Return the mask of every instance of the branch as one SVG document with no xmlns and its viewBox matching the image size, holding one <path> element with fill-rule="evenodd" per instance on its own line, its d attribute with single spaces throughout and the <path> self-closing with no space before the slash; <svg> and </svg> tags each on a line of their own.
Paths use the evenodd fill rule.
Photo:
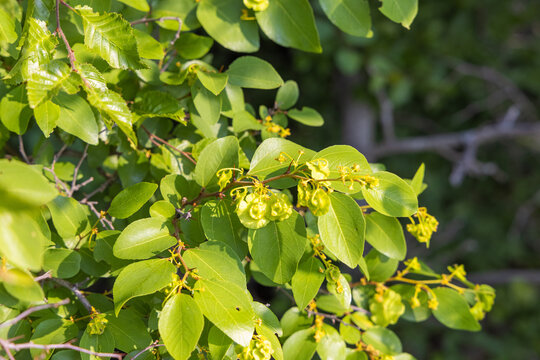
<svg viewBox="0 0 540 360">
<path fill-rule="evenodd" d="M 82 155 L 74 170 L 72 184 L 71 183 L 71 188 L 69 193 L 69 197 L 73 196 L 73 193 L 79 189 L 82 185 L 78 187 L 77 186 L 77 180 L 78 172 L 84 160 L 87 156 L 88 146 L 90 145 L 86 144 Z"/>
<path fill-rule="evenodd" d="M 122 360 L 123 355 L 118 353 L 106 353 L 96 352 L 66 343 L 67 344 L 49 344 L 47 345 L 35 344 L 31 342 L 27 343 L 17 344 L 11 343 L 6 340 L 0 339 L 0 343 L 4 349 L 11 349 L 16 351 L 24 349 L 40 349 L 48 351 L 48 350 L 61 349 L 69 349 L 88 354 L 99 357 L 108 357 L 115 358 L 119 360 Z"/>
<path fill-rule="evenodd" d="M 62 286 L 67 288 L 67 289 L 71 290 L 78 299 L 88 312 L 88 313 L 92 313 L 92 306 L 85 296 L 82 293 L 76 286 L 72 284 L 65 280 L 56 278 L 51 278 L 51 280 Z"/>
<path fill-rule="evenodd" d="M 144 23 L 154 22 L 158 22 L 166 20 L 170 20 L 177 21 L 179 25 L 174 37 L 173 40 L 170 41 L 169 45 L 172 47 L 177 40 L 179 39 L 183 22 L 181 18 L 172 16 L 163 16 L 165 17 L 153 18 L 145 18 L 137 20 L 134 21 L 129 24 L 133 25 L 131 26 Z"/>
<path fill-rule="evenodd" d="M 10 326 L 18 322 L 24 318 L 35 312 L 46 309 L 53 308 L 57 308 L 60 306 L 68 304 L 70 301 L 70 299 L 65 299 L 61 301 L 56 303 L 39 305 L 28 309 L 21 313 L 17 316 L 14 318 L 4 322 L 0 324 L 0 328 L 2 328 Z"/>
<path fill-rule="evenodd" d="M 131 360 L 135 360 L 137 358 L 145 352 L 156 347 L 165 346 L 164 344 L 159 344 L 159 340 L 157 340 L 155 341 L 144 349 L 139 352 L 131 358 Z"/>
<path fill-rule="evenodd" d="M 360 331 L 364 331 L 361 328 L 356 325 L 352 323 L 348 323 L 344 321 L 336 315 L 323 313 L 313 311 L 306 309 L 307 312 L 309 316 L 314 315 L 323 317 L 331 320 L 333 322 L 331 323 L 339 322 L 347 326 L 350 326 Z"/>
<path fill-rule="evenodd" d="M 141 125 L 141 128 L 146 132 L 150 139 L 152 143 L 157 146 L 166 145 L 172 149 L 178 152 L 189 160 L 194 164 L 198 163 L 192 158 L 190 154 L 186 152 L 179 149 L 165 140 L 156 135 L 152 133 L 143 125 Z M 158 140 L 161 144 L 157 143 L 157 142 Z"/>
<path fill-rule="evenodd" d="M 26 163 L 30 164 L 31 162 L 28 157 L 25 151 L 24 146 L 23 139 L 21 135 L 18 135 L 19 145 L 19 151 L 21 155 Z"/>
<path fill-rule="evenodd" d="M 518 123 L 509 128 L 503 123 L 488 125 L 473 129 L 460 132 L 416 137 L 381 144 L 374 149 L 373 153 L 376 158 L 389 155 L 437 150 L 443 147 L 454 147 L 466 145 L 470 138 L 474 138 L 476 145 L 488 143 L 510 138 L 529 137 L 540 137 L 540 123 L 536 122 L 529 122 L 525 123 Z"/>
<path fill-rule="evenodd" d="M 75 65 L 76 59 L 73 51 L 61 27 L 60 21 L 59 6 L 61 1 L 63 5 L 69 6 L 73 11 L 74 9 L 63 1 L 61 0 L 56 0 L 56 20 L 57 26 L 56 31 L 60 36 L 62 39 L 64 43 L 68 53 L 68 57 L 71 65 L 72 71 L 77 72 L 79 72 L 78 71 Z"/>
</svg>

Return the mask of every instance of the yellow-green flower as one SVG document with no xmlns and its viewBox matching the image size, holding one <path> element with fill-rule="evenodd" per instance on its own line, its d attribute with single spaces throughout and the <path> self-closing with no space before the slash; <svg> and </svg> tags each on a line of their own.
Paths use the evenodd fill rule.
<svg viewBox="0 0 540 360">
<path fill-rule="evenodd" d="M 265 195 L 253 194 L 249 194 L 242 199 L 241 199 L 237 207 L 237 214 L 242 224 L 246 227 L 252 229 L 258 229 L 268 224 L 269 220 L 266 216 L 267 209 L 268 203 L 268 197 Z"/>
<path fill-rule="evenodd" d="M 306 163 L 307 167 L 311 170 L 311 175 L 313 179 L 320 180 L 327 179 L 330 174 L 330 170 L 328 165 L 328 161 L 325 159 L 315 159 L 317 160 L 313 160 Z"/>
<path fill-rule="evenodd" d="M 262 11 L 266 10 L 269 4 L 269 0 L 243 0 L 244 4 L 247 8 L 251 9 L 254 11 Z"/>
<path fill-rule="evenodd" d="M 287 219 L 292 213 L 292 205 L 289 200 L 289 199 L 285 194 L 281 193 L 275 193 L 270 196 L 268 213 L 267 216 L 271 221 L 281 221 Z"/>
<path fill-rule="evenodd" d="M 309 199 L 308 206 L 311 212 L 316 216 L 321 216 L 327 213 L 329 209 L 330 205 L 330 198 L 327 192 L 320 188 L 313 190 Z"/>
</svg>

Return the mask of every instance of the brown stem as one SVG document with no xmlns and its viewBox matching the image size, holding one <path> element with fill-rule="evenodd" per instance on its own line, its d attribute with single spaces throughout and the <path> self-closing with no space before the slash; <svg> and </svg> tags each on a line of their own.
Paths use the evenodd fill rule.
<svg viewBox="0 0 540 360">
<path fill-rule="evenodd" d="M 48 351 L 48 350 L 63 349 L 69 349 L 81 352 L 100 357 L 108 357 L 115 358 L 119 360 L 122 360 L 124 354 L 114 353 L 106 353 L 96 352 L 66 343 L 67 344 L 46 344 L 48 345 L 35 344 L 31 342 L 28 343 L 18 344 L 11 343 L 5 340 L 0 339 L 0 343 L 4 348 L 11 349 L 16 351 L 24 349 L 40 349 Z"/>
<path fill-rule="evenodd" d="M 83 162 L 87 155 L 88 146 L 90 145 L 86 144 L 82 155 L 74 170 L 72 184 L 71 183 L 71 188 L 69 194 L 70 198 L 77 189 L 76 184 L 77 186 L 77 178 L 79 170 Z"/>
<path fill-rule="evenodd" d="M 170 41 L 169 45 L 172 47 L 176 41 L 177 41 L 180 36 L 181 30 L 183 23 L 182 19 L 178 17 L 168 16 L 163 16 L 165 17 L 153 18 L 145 18 L 133 21 L 131 23 L 132 27 L 134 25 L 145 23 L 153 22 L 157 22 L 166 20 L 170 20 L 177 21 L 179 25 L 178 29 L 174 36 L 173 40 Z"/>
<path fill-rule="evenodd" d="M 7 327 L 12 325 L 18 322 L 24 318 L 35 312 L 46 309 L 53 308 L 57 308 L 60 306 L 68 304 L 71 301 L 68 299 L 64 299 L 59 302 L 40 305 L 30 308 L 26 310 L 14 318 L 4 322 L 0 324 L 0 328 Z"/>
<path fill-rule="evenodd" d="M 78 299 L 88 312 L 88 313 L 92 313 L 92 306 L 85 296 L 82 293 L 76 286 L 72 284 L 65 280 L 56 278 L 51 278 L 51 280 L 62 286 L 67 288 L 67 289 L 71 290 Z"/>
<path fill-rule="evenodd" d="M 76 59 L 73 51 L 61 27 L 60 20 L 59 7 L 60 3 L 74 10 L 74 9 L 63 1 L 61 0 L 56 0 L 56 20 L 57 26 L 56 31 L 60 36 L 62 39 L 64 43 L 68 53 L 68 57 L 70 61 L 71 67 L 73 72 L 78 72 L 78 71 L 75 65 Z"/>
<path fill-rule="evenodd" d="M 154 139 L 160 142 L 164 145 L 166 145 L 172 149 L 175 150 L 185 157 L 194 164 L 198 163 L 192 158 L 190 154 L 186 152 L 179 149 L 167 141 L 152 133 L 143 125 L 141 125 L 141 128 L 146 132 L 150 139 L 156 146 L 160 146 L 162 144 L 155 144 L 157 143 L 152 140 Z"/>
</svg>

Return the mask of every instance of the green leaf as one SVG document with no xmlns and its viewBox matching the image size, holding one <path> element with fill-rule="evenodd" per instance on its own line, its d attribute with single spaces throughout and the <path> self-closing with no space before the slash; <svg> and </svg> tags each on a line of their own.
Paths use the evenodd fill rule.
<svg viewBox="0 0 540 360">
<path fill-rule="evenodd" d="M 256 12 L 257 21 L 262 30 L 270 39 L 279 44 L 286 47 L 291 47 L 310 52 L 321 53 L 322 49 L 320 44 L 319 35 L 316 27 L 312 8 L 307 0 L 272 0 L 265 11 Z"/>
<path fill-rule="evenodd" d="M 147 0 L 117 0 L 133 8 L 142 12 L 149 12 L 150 10 Z"/>
<path fill-rule="evenodd" d="M 154 90 L 145 92 L 142 98 L 138 99 L 134 105 L 134 110 L 139 116 L 151 118 L 156 117 L 164 117 L 172 119 L 179 122 L 185 122 L 185 113 L 178 100 L 168 93 L 160 91 Z"/>
<path fill-rule="evenodd" d="M 91 327 L 88 325 L 80 340 L 79 346 L 94 352 L 101 352 L 110 353 L 114 351 L 115 347 L 115 343 L 114 338 L 110 330 L 106 327 L 102 334 L 91 334 Z M 99 360 L 102 358 L 97 356 L 81 352 L 81 360 Z"/>
<path fill-rule="evenodd" d="M 327 178 L 334 179 L 340 178 L 340 175 L 339 171 L 340 167 L 347 167 L 351 168 L 358 164 L 360 171 L 356 174 L 360 175 L 371 174 L 371 169 L 365 157 L 357 150 L 351 146 L 345 145 L 335 145 L 326 148 L 315 154 L 311 160 L 324 159 L 328 161 L 328 165 L 330 172 Z M 352 189 L 350 188 L 351 184 L 349 181 L 343 184 L 341 180 L 336 181 L 332 181 L 332 187 L 337 191 L 349 193 L 355 193 L 361 191 L 361 185 L 356 182 L 352 185 Z"/>
<path fill-rule="evenodd" d="M 60 107 L 51 101 L 46 101 L 38 105 L 34 110 L 34 116 L 39 127 L 42 131 L 45 137 L 48 138 L 56 126 L 60 115 Z"/>
<path fill-rule="evenodd" d="M 399 260 L 404 260 L 406 255 L 406 244 L 402 226 L 397 219 L 380 214 L 376 212 L 373 212 L 366 216 L 366 239 L 373 247 L 386 256 Z"/>
<path fill-rule="evenodd" d="M 221 107 L 221 97 L 215 95 L 210 91 L 203 86 L 200 81 L 195 82 L 191 88 L 191 92 L 194 105 L 198 113 L 204 122 L 210 125 L 213 125 L 217 123 L 220 117 Z"/>
<path fill-rule="evenodd" d="M 130 223 L 122 232 L 115 243 L 113 249 L 114 255 L 121 259 L 147 259 L 158 254 L 164 250 L 176 244 L 176 239 L 170 235 L 169 223 L 166 219 L 160 218 L 144 218 Z"/>
<path fill-rule="evenodd" d="M 149 333 L 145 322 L 141 318 L 139 313 L 130 309 L 125 310 L 120 312 L 117 317 L 111 313 L 107 313 L 107 327 L 111 332 L 114 337 L 115 345 L 116 348 L 127 353 L 137 349 L 143 349 L 152 342 L 152 338 Z"/>
<path fill-rule="evenodd" d="M 251 256 L 260 269 L 268 278 L 276 283 L 281 284 L 287 283 L 292 277 L 296 271 L 299 262 L 304 252 L 306 241 L 306 231 L 303 219 L 295 210 L 288 219 L 281 221 L 272 221 L 267 225 L 259 229 L 250 229 L 248 235 L 248 243 Z"/>
<path fill-rule="evenodd" d="M 30 273 L 17 269 L 10 269 L 8 270 L 3 270 L 0 274 L 0 281 L 9 294 L 17 298 L 24 303 L 29 303 L 42 302 L 44 297 L 43 291 L 39 283 L 36 282 Z"/>
<path fill-rule="evenodd" d="M 322 360 L 330 360 L 345 359 L 345 354 L 347 348 L 345 342 L 337 331 L 332 327 L 326 324 L 323 325 L 323 330 L 326 334 L 320 341 L 317 348 L 317 353 Z"/>
<path fill-rule="evenodd" d="M 51 271 L 51 276 L 58 278 L 69 278 L 74 276 L 80 271 L 81 256 L 76 252 L 70 249 L 56 248 L 45 250 L 43 269 L 46 271 Z"/>
<path fill-rule="evenodd" d="M 318 127 L 324 125 L 324 120 L 320 114 L 314 109 L 307 107 L 303 107 L 302 110 L 292 109 L 287 112 L 287 116 L 305 125 L 309 126 Z"/>
<path fill-rule="evenodd" d="M 208 239 L 220 241 L 230 246 L 235 252 L 239 258 L 243 259 L 247 252 L 247 245 L 242 236 L 244 229 L 240 222 L 232 204 L 229 200 L 224 199 L 222 200 L 213 200 L 204 204 L 201 211 L 201 223 L 205 234 Z"/>
<path fill-rule="evenodd" d="M 367 0 L 319 0 L 321 7 L 331 22 L 344 32 L 354 36 L 367 37 L 371 31 L 371 19 L 369 11 L 369 5 Z"/>
<path fill-rule="evenodd" d="M 233 136 L 228 136 L 216 140 L 206 146 L 199 156 L 194 172 L 194 178 L 198 184 L 204 187 L 209 188 L 217 186 L 217 179 L 216 172 L 221 169 L 226 168 L 237 167 L 239 163 L 238 154 L 239 146 L 237 138 Z"/>
<path fill-rule="evenodd" d="M 210 279 L 223 282 L 228 282 L 233 283 L 238 286 L 245 289 L 246 285 L 246 277 L 243 266 L 240 260 L 230 247 L 219 241 L 209 241 L 202 244 L 197 248 L 189 249 L 185 251 L 183 257 L 189 268 L 196 268 L 198 275 L 205 279 Z"/>
<path fill-rule="evenodd" d="M 246 20 L 242 20 L 241 17 L 244 6 L 241 1 L 233 0 L 206 0 L 199 3 L 197 10 L 197 17 L 206 32 L 216 41 L 226 48 L 232 51 L 250 53 L 259 50 L 259 37 L 257 25 L 254 21 Z"/>
<path fill-rule="evenodd" d="M 362 193 L 365 199 L 370 206 L 381 214 L 394 217 L 406 217 L 415 213 L 418 208 L 418 201 L 414 191 L 405 181 L 394 174 L 384 171 L 380 171 L 371 175 L 378 180 L 378 185 L 369 189 L 363 188 Z"/>
<path fill-rule="evenodd" d="M 420 195 L 427 186 L 427 185 L 423 183 L 425 171 L 425 167 L 424 163 L 422 163 L 415 174 L 410 184 L 417 196 Z"/>
<path fill-rule="evenodd" d="M 151 198 L 158 187 L 158 185 L 153 183 L 141 182 L 128 187 L 123 190 L 113 198 L 108 213 L 112 216 L 117 218 L 124 219 L 132 215 L 137 211 Z"/>
<path fill-rule="evenodd" d="M 271 64 L 259 58 L 252 56 L 245 56 L 238 58 L 230 64 L 227 73 L 229 77 L 229 83 L 244 88 L 267 89 L 273 89 L 283 85 L 283 80 Z"/>
<path fill-rule="evenodd" d="M 231 339 L 215 326 L 212 326 L 208 333 L 208 344 L 209 350 L 213 360 L 223 360 L 226 354 L 233 343 L 232 339 Z"/>
<path fill-rule="evenodd" d="M 371 249 L 365 258 L 365 260 L 371 280 L 380 282 L 384 281 L 393 275 L 397 269 L 399 262 L 398 260 L 390 258 L 382 254 L 375 249 Z"/>
<path fill-rule="evenodd" d="M 293 334 L 287 339 L 283 345 L 283 353 L 284 359 L 289 360 L 311 360 L 316 351 L 318 343 L 314 339 L 315 332 L 315 328 L 311 328 L 298 331 Z"/>
<path fill-rule="evenodd" d="M 138 51 L 141 58 L 158 60 L 162 60 L 165 54 L 164 49 L 160 42 L 155 39 L 149 34 L 138 29 L 134 29 L 133 31 L 137 44 Z"/>
<path fill-rule="evenodd" d="M 124 99 L 117 93 L 111 90 L 98 90 L 94 89 L 88 90 L 87 88 L 87 98 L 90 103 L 99 110 L 101 114 L 105 119 L 114 121 L 118 126 L 134 144 L 137 144 L 137 138 L 132 128 L 133 116 Z"/>
<path fill-rule="evenodd" d="M 161 0 L 157 2 L 153 2 L 152 11 L 153 17 L 162 17 L 166 16 L 173 17 L 179 17 L 182 21 L 182 31 L 190 31 L 200 27 L 200 25 L 195 15 L 195 10 L 198 2 L 194 0 Z M 165 20 L 156 23 L 162 28 L 173 31 L 177 31 L 179 27 L 178 21 L 174 20 Z M 183 32 L 182 36 L 186 35 Z"/>
<path fill-rule="evenodd" d="M 390 289 L 400 294 L 402 302 L 405 307 L 405 311 L 401 317 L 408 321 L 419 322 L 427 320 L 430 316 L 432 312 L 428 306 L 428 297 L 427 293 L 423 291 L 416 293 L 414 285 L 406 284 L 397 284 L 390 287 Z M 411 306 L 411 301 L 415 295 L 421 304 L 413 309 Z"/>
<path fill-rule="evenodd" d="M 291 141 L 280 138 L 270 138 L 263 141 L 256 150 L 251 161 L 249 174 L 264 179 L 271 175 L 277 175 L 285 172 L 289 165 L 292 158 L 300 164 L 310 160 L 315 155 L 314 151 L 307 149 Z M 286 162 L 282 163 L 277 160 L 281 153 L 286 154 Z"/>
<path fill-rule="evenodd" d="M 67 239 L 75 237 L 77 235 L 83 235 L 90 231 L 90 226 L 88 217 L 89 213 L 87 206 L 81 204 L 76 200 L 74 198 L 62 196 L 57 196 L 56 198 L 47 204 L 49 210 L 51 214 L 52 220 L 57 232 L 63 239 Z"/>
<path fill-rule="evenodd" d="M 32 343 L 45 345 L 46 344 L 59 344 L 68 342 L 68 341 L 77 337 L 79 332 L 77 326 L 73 321 L 56 318 L 46 319 L 39 323 L 36 327 L 31 339 Z M 32 349 L 30 352 L 32 358 L 37 357 L 44 351 L 40 349 Z"/>
<path fill-rule="evenodd" d="M 325 278 L 324 271 L 324 267 L 319 260 L 314 257 L 310 257 L 300 263 L 296 272 L 292 278 L 292 292 L 298 308 L 303 309 L 311 302 L 317 294 Z"/>
<path fill-rule="evenodd" d="M 227 117 L 232 118 L 235 114 L 245 110 L 245 104 L 243 91 L 241 87 L 230 85 L 232 84 L 228 83 L 227 84 L 224 91 L 220 95 L 222 98 L 222 115 Z"/>
<path fill-rule="evenodd" d="M 257 302 L 253 302 L 252 304 L 256 317 L 261 320 L 260 326 L 257 328 L 263 328 L 267 330 L 271 333 L 276 334 L 279 336 L 283 336 L 283 331 L 280 323 L 278 319 L 275 314 L 271 311 L 269 307 L 261 303 Z"/>
<path fill-rule="evenodd" d="M 0 254 L 10 263 L 22 269 L 29 269 L 33 271 L 38 271 L 41 269 L 43 260 L 43 246 L 47 240 L 44 235 L 42 230 L 36 220 L 29 214 L 25 212 L 5 211 L 0 209 L 0 222 L 2 225 L 0 228 Z"/>
<path fill-rule="evenodd" d="M 286 110 L 290 108 L 295 105 L 298 99 L 299 95 L 299 90 L 298 86 L 296 82 L 292 80 L 288 80 L 279 88 L 276 96 L 275 103 L 279 109 Z"/>
<path fill-rule="evenodd" d="M 141 62 L 137 48 L 137 42 L 130 25 L 119 13 L 105 13 L 101 15 L 95 12 L 87 6 L 82 7 L 78 6 L 76 10 L 83 20 L 84 30 L 84 44 L 90 49 L 95 51 L 104 59 L 108 62 L 111 67 L 125 69 L 129 68 L 134 70 L 146 68 L 145 64 Z"/>
<path fill-rule="evenodd" d="M 195 348 L 201 335 L 204 325 L 204 317 L 199 307 L 192 297 L 185 294 L 179 293 L 172 296 L 166 303 L 160 315 L 159 322 L 159 332 L 169 353 L 176 360 L 182 360 L 187 359 Z"/>
<path fill-rule="evenodd" d="M 391 20 L 397 23 L 401 23 L 402 26 L 409 29 L 413 21 L 417 14 L 418 10 L 418 0 L 382 0 L 382 5 L 379 9 L 383 14 Z"/>
<path fill-rule="evenodd" d="M 378 350 L 384 354 L 390 355 L 394 355 L 398 354 L 402 352 L 402 346 L 401 342 L 395 333 L 390 330 L 383 327 L 378 326 L 374 326 L 366 330 L 362 337 L 363 342 L 374 347 L 377 351 Z"/>
<path fill-rule="evenodd" d="M 337 283 L 329 282 L 327 284 L 327 288 L 329 292 L 335 296 L 343 307 L 344 308 L 349 308 L 351 303 L 352 297 L 351 289 L 348 280 L 342 273 L 338 280 L 342 288 L 342 289 L 338 290 Z"/>
<path fill-rule="evenodd" d="M 218 96 L 226 86 L 228 79 L 228 75 L 225 73 L 219 73 L 205 72 L 200 70 L 196 72 L 199 80 L 206 89 L 210 91 L 215 95 Z"/>
<path fill-rule="evenodd" d="M 121 271 L 116 280 L 113 287 L 113 294 L 115 306 L 116 317 L 124 304 L 129 300 L 135 297 L 151 294 L 164 288 L 176 278 L 176 267 L 166 259 L 152 259 L 133 263 L 127 266 Z"/>
<path fill-rule="evenodd" d="M 60 114 L 57 123 L 58 127 L 67 132 L 78 137 L 85 142 L 92 145 L 98 145 L 98 127 L 94 115 L 90 106 L 84 99 L 77 95 L 69 95 L 61 92 L 53 99 L 54 103 L 60 107 Z"/>
<path fill-rule="evenodd" d="M 37 168 L 15 160 L 0 159 L 0 197 L 2 200 L 0 203 L 0 208 L 5 207 L 12 209 L 21 209 L 29 207 L 38 207 L 54 199 L 58 194 L 57 190 Z"/>
<path fill-rule="evenodd" d="M 71 92 L 76 92 L 77 86 L 68 80 L 71 74 L 71 68 L 65 63 L 58 60 L 53 60 L 32 74 L 28 80 L 27 86 L 28 100 L 31 108 L 34 108 L 43 102 L 52 98 L 58 91 L 61 87 L 66 85 Z"/>
<path fill-rule="evenodd" d="M 149 210 L 149 213 L 151 217 L 164 217 L 169 219 L 173 217 L 176 213 L 176 210 L 174 206 L 169 202 L 165 200 L 159 200 L 152 204 Z"/>
<path fill-rule="evenodd" d="M 39 70 L 44 65 L 53 59 L 53 51 L 58 42 L 57 38 L 51 34 L 47 27 L 47 23 L 30 16 L 25 27 L 28 31 L 18 60 L 6 78 L 11 83 L 19 83 L 28 80 L 32 74 Z"/>
<path fill-rule="evenodd" d="M 465 298 L 456 291 L 452 289 L 444 287 L 439 287 L 432 290 L 434 293 L 438 302 L 438 308 L 432 311 L 436 319 L 449 328 L 458 330 L 477 331 L 481 330 L 481 326 L 471 313 L 469 307 Z"/>
<path fill-rule="evenodd" d="M 351 268 L 355 268 L 362 257 L 365 235 L 365 220 L 362 211 L 354 199 L 346 195 L 334 192 L 330 196 L 331 203 L 330 208 L 326 214 L 319 217 L 318 226 L 321 238 L 325 246 L 332 253 L 341 261 Z"/>
<path fill-rule="evenodd" d="M 214 279 L 199 279 L 194 287 L 194 298 L 201 309 L 206 318 L 237 343 L 245 347 L 250 343 L 254 330 L 254 321 L 255 315 L 251 304 L 251 300 L 245 290 L 235 284 Z"/>
<path fill-rule="evenodd" d="M 183 176 L 176 174 L 171 174 L 162 178 L 160 184 L 160 191 L 163 198 L 168 201 L 177 208 L 180 208 L 182 205 L 182 198 L 192 199 L 196 197 L 201 190 L 200 186 L 195 182 L 190 180 L 186 180 Z"/>
<path fill-rule="evenodd" d="M 188 60 L 198 59 L 206 55 L 213 45 L 214 41 L 211 37 L 203 36 L 192 33 L 183 33 L 176 43 L 175 46 L 180 56 Z"/>
<path fill-rule="evenodd" d="M 264 126 L 256 120 L 254 116 L 246 110 L 242 110 L 242 111 L 234 113 L 232 125 L 233 125 L 233 132 L 238 133 L 248 130 L 260 130 L 264 129 Z"/>
<path fill-rule="evenodd" d="M 0 119 L 7 129 L 20 135 L 25 133 L 32 113 L 27 101 L 26 93 L 23 84 L 14 88 L 1 99 L 0 104 Z"/>
<path fill-rule="evenodd" d="M 301 330 L 311 327 L 313 321 L 313 317 L 308 317 L 306 312 L 300 311 L 297 307 L 293 307 L 286 311 L 280 321 L 281 326 L 283 330 L 283 338 L 288 337 L 295 332 Z"/>
<path fill-rule="evenodd" d="M 0 42 L 6 42 L 11 44 L 17 40 L 18 36 L 16 32 L 15 22 L 15 18 L 6 12 L 4 9 L 0 8 Z"/>
</svg>

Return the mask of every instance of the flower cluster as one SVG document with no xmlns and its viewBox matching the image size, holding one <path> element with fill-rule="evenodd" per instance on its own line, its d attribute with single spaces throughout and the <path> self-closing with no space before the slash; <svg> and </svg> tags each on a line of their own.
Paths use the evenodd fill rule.
<svg viewBox="0 0 540 360">
<path fill-rule="evenodd" d="M 407 231 L 413 235 L 418 241 L 422 243 L 426 243 L 426 246 L 429 247 L 429 243 L 433 233 L 437 231 L 438 223 L 435 217 L 427 213 L 427 209 L 424 207 L 420 207 L 417 213 L 413 216 L 418 219 L 418 223 L 415 223 L 411 217 L 411 223 L 407 225 Z"/>
<path fill-rule="evenodd" d="M 252 229 L 258 229 L 264 227 L 271 221 L 282 221 L 288 218 L 293 213 L 292 205 L 287 195 L 277 192 L 273 192 L 260 183 L 256 183 L 254 187 L 250 187 L 254 192 L 248 193 L 248 189 L 244 188 L 240 189 L 235 189 L 234 194 L 237 200 L 236 212 L 242 224 L 246 227 Z"/>
<path fill-rule="evenodd" d="M 406 309 L 401 300 L 401 296 L 396 292 L 384 286 L 377 286 L 376 293 L 372 299 L 376 301 L 371 301 L 369 307 L 372 314 L 371 318 L 374 323 L 381 326 L 387 326 L 391 324 L 395 324 Z"/>
<path fill-rule="evenodd" d="M 94 335 L 99 335 L 103 334 L 104 331 L 108 322 L 106 318 L 106 314 L 100 313 L 93 307 L 92 306 L 91 319 L 91 320 L 88 325 L 89 329 L 89 334 Z"/>
<path fill-rule="evenodd" d="M 274 351 L 270 342 L 270 341 L 261 335 L 254 335 L 250 343 L 247 347 L 243 348 L 242 353 L 238 354 L 237 359 L 244 360 L 270 360 L 272 355 Z"/>
<path fill-rule="evenodd" d="M 315 183 L 311 181 L 307 180 L 303 180 L 298 183 L 297 189 L 298 191 L 298 207 L 304 206 L 309 208 L 312 213 L 316 216 L 321 216 L 327 213 L 330 207 L 330 199 L 329 192 L 333 191 L 330 189 L 325 190 L 321 187 L 319 183 Z"/>
<path fill-rule="evenodd" d="M 279 134 L 280 137 L 284 138 L 291 135 L 290 129 L 289 128 L 285 128 L 282 126 L 273 122 L 272 123 L 272 118 L 269 114 L 265 119 L 264 124 L 263 124 L 266 128 L 267 131 L 271 133 Z"/>
<path fill-rule="evenodd" d="M 351 167 L 345 166 L 339 166 L 338 168 L 339 176 L 344 186 L 349 182 L 348 189 L 353 190 L 354 188 L 354 183 L 357 182 L 364 188 L 369 189 L 376 187 L 379 183 L 378 179 L 370 175 L 361 173 L 362 171 L 360 165 L 356 164 Z"/>
<path fill-rule="evenodd" d="M 254 11 L 262 11 L 266 10 L 269 5 L 269 0 L 243 0 L 244 4 L 247 8 L 251 9 Z"/>
</svg>

